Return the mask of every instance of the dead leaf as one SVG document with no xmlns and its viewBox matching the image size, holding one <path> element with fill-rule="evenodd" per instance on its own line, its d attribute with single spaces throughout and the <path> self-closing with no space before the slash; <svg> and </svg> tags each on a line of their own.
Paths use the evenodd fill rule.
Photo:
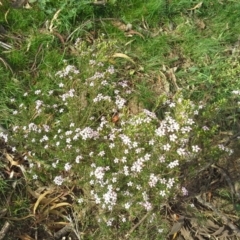
<svg viewBox="0 0 240 240">
<path fill-rule="evenodd" d="M 40 194 L 35 192 L 36 191 L 33 191 L 28 185 L 26 188 L 29 193 L 35 198 L 38 198 Z"/>
<path fill-rule="evenodd" d="M 212 197 L 212 193 L 210 191 L 208 192 L 207 193 L 207 201 L 210 202 L 211 202 Z"/>
<path fill-rule="evenodd" d="M 147 29 L 148 31 L 149 27 L 143 16 L 142 17 L 142 25 L 146 31 Z"/>
<path fill-rule="evenodd" d="M 116 124 L 120 119 L 119 115 L 120 114 L 117 113 L 113 114 L 112 118 L 112 122 Z"/>
<path fill-rule="evenodd" d="M 201 2 L 199 3 L 192 8 L 187 10 L 193 10 L 197 9 L 201 7 L 203 2 Z"/>
<path fill-rule="evenodd" d="M 54 198 L 49 198 L 45 199 L 48 201 L 46 201 L 41 209 L 42 211 L 45 207 L 50 206 L 48 205 L 55 203 L 53 202 L 57 203 L 55 202 L 59 201 L 60 197 L 64 194 L 62 193 L 60 194 Z"/>
<path fill-rule="evenodd" d="M 114 58 L 119 57 L 119 58 L 123 58 L 133 63 L 134 64 L 136 63 L 131 59 L 133 58 L 131 58 L 125 54 L 121 53 L 115 53 L 115 55 L 114 53 L 112 57 Z"/>
<path fill-rule="evenodd" d="M 63 209 L 60 209 L 61 211 L 58 211 L 58 210 L 52 210 L 50 212 L 52 215 L 55 215 L 55 216 L 62 217 L 64 219 L 66 216 L 64 214 L 61 213 L 63 212 Z M 62 212 L 61 212 L 62 211 Z"/>
<path fill-rule="evenodd" d="M 165 75 L 162 71 L 159 71 L 159 76 L 158 74 L 157 79 L 155 83 L 154 82 L 154 86 L 153 91 L 159 95 L 163 93 L 163 92 L 168 93 L 169 93 L 170 89 L 170 85 Z"/>
<path fill-rule="evenodd" d="M 19 236 L 17 237 L 20 238 L 22 240 L 35 240 L 32 238 L 27 234 L 22 234 Z"/>
<path fill-rule="evenodd" d="M 189 230 L 184 227 L 183 226 L 180 230 L 182 235 L 183 235 L 184 239 L 190 240 L 194 240 L 192 236 L 191 237 L 191 232 Z"/>
<path fill-rule="evenodd" d="M 120 21 L 114 20 L 115 21 L 111 21 L 112 25 L 116 27 L 121 31 L 125 31 L 124 32 L 128 31 L 132 29 L 132 25 L 130 23 L 126 24 Z"/>
<path fill-rule="evenodd" d="M 27 4 L 23 7 L 26 9 L 32 9 L 31 5 L 27 2 Z"/>
<path fill-rule="evenodd" d="M 52 190 L 49 190 L 45 192 L 39 196 L 34 206 L 33 210 L 33 214 L 37 213 L 36 212 L 36 210 L 40 203 L 45 197 L 46 195 L 52 192 Z"/>
<path fill-rule="evenodd" d="M 199 19 L 199 21 L 198 19 L 196 23 L 198 27 L 202 30 L 206 28 L 206 26 L 204 22 L 204 21 Z"/>
<path fill-rule="evenodd" d="M 172 82 L 174 86 L 176 91 L 180 90 L 180 89 L 177 84 L 177 80 L 175 74 L 175 73 L 177 69 L 176 66 L 175 68 L 171 68 L 165 73 L 167 73 L 169 78 Z"/>
<path fill-rule="evenodd" d="M 50 23 L 49 30 L 51 33 L 55 27 L 54 24 L 54 23 L 57 19 L 59 14 L 62 10 L 63 9 L 59 9 L 54 15 Z"/>
<path fill-rule="evenodd" d="M 64 206 L 72 206 L 72 205 L 66 202 L 62 202 L 62 203 L 55 204 L 51 207 L 50 207 L 49 211 L 50 210 Z"/>
<path fill-rule="evenodd" d="M 128 31 L 126 35 L 128 36 L 137 35 L 143 38 L 144 39 L 146 38 L 140 33 L 136 31 L 132 30 L 131 30 L 129 31 Z"/>
<path fill-rule="evenodd" d="M 11 165 L 10 168 L 13 166 L 19 166 L 20 165 L 18 161 L 14 161 L 12 156 L 10 154 L 6 153 L 5 154 L 6 159 L 10 162 Z"/>
<path fill-rule="evenodd" d="M 221 226 L 223 227 L 218 227 L 220 228 L 213 233 L 211 233 L 211 235 L 216 236 L 222 234 L 225 229 L 225 226 Z"/>
<path fill-rule="evenodd" d="M 143 107 L 136 97 L 135 97 L 131 99 L 130 99 L 128 103 L 128 107 L 131 114 L 136 115 L 140 113 L 141 111 L 142 113 Z"/>
<path fill-rule="evenodd" d="M 180 216 L 178 220 L 176 221 L 178 222 L 175 222 L 171 229 L 170 233 L 168 234 L 170 235 L 174 235 L 178 233 L 178 230 L 179 232 L 182 227 L 183 227 L 184 223 L 184 217 L 182 216 Z"/>
</svg>

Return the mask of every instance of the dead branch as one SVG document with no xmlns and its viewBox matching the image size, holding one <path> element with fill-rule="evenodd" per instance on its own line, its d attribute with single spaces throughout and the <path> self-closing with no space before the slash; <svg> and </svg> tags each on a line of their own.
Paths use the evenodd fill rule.
<svg viewBox="0 0 240 240">
<path fill-rule="evenodd" d="M 10 223 L 7 221 L 6 221 L 3 226 L 0 232 L 0 240 L 4 239 L 4 238 L 8 231 L 10 227 Z"/>
<path fill-rule="evenodd" d="M 59 239 L 60 239 L 64 236 L 68 234 L 68 233 L 72 231 L 72 227 L 68 225 L 67 225 L 54 234 L 54 239 L 58 240 Z"/>
</svg>

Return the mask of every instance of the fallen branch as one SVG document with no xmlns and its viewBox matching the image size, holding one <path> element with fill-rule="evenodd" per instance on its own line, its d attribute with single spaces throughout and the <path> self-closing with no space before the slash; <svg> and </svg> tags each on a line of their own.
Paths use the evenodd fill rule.
<svg viewBox="0 0 240 240">
<path fill-rule="evenodd" d="M 124 236 L 127 238 L 128 238 L 135 229 L 146 219 L 149 214 L 149 213 L 150 212 L 146 213 L 142 219 L 135 225 L 131 228 L 129 232 Z"/>
<path fill-rule="evenodd" d="M 72 227 L 68 225 L 66 225 L 66 226 L 59 230 L 58 232 L 54 233 L 54 239 L 58 240 L 59 239 L 60 239 L 65 236 L 70 232 L 72 231 Z"/>
<path fill-rule="evenodd" d="M 4 239 L 4 238 L 6 235 L 10 227 L 10 223 L 7 221 L 6 221 L 3 226 L 0 232 L 0 240 Z"/>
</svg>

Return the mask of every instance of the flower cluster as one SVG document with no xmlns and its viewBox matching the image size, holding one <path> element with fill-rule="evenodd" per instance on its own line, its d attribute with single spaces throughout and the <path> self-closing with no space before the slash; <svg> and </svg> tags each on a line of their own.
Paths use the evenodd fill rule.
<svg viewBox="0 0 240 240">
<path fill-rule="evenodd" d="M 118 212 L 122 223 L 126 222 L 130 214 L 146 211 L 151 211 L 163 200 L 175 194 L 178 184 L 179 166 L 197 156 L 203 155 L 201 135 L 211 131 L 209 126 L 197 126 L 196 119 L 203 109 L 202 103 L 198 107 L 178 94 L 172 100 L 160 101 L 155 109 L 160 110 L 163 106 L 166 111 L 160 114 L 156 111 L 142 108 L 135 115 L 129 111 L 128 103 L 135 95 L 134 85 L 127 79 L 115 79 L 117 71 L 114 66 L 105 61 L 101 49 L 95 53 L 95 49 L 85 49 L 79 41 L 75 47 L 81 49 L 81 57 L 86 58 L 87 66 L 80 67 L 81 73 L 76 65 L 67 65 L 55 74 L 55 81 L 51 89 L 37 86 L 23 96 L 25 102 L 18 105 L 17 113 L 25 119 L 24 124 L 20 123 L 13 126 L 13 136 L 25 142 L 22 151 L 28 151 L 27 157 L 30 163 L 29 175 L 35 180 L 51 181 L 58 186 L 75 184 L 81 186 L 87 192 L 82 196 L 78 196 L 77 201 L 81 204 L 94 201 L 101 214 L 105 214 L 106 224 L 111 227 L 117 218 Z M 219 144 L 219 150 L 224 151 L 228 154 L 232 153 L 230 149 Z M 0 137 L 8 141 L 8 136 L 0 131 Z M 188 195 L 187 189 L 182 187 L 182 195 Z M 113 121 L 113 115 L 118 117 L 117 121 Z M 105 45 L 102 49 L 109 49 Z M 79 65 L 83 64 L 81 58 Z M 45 177 L 40 177 L 42 172 Z"/>
</svg>

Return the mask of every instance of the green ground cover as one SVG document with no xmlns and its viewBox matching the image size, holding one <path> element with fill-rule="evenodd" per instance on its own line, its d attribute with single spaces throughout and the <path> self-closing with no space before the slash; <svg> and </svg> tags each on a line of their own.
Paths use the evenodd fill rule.
<svg viewBox="0 0 240 240">
<path fill-rule="evenodd" d="M 239 173 L 238 168 L 240 72 L 239 58 L 240 44 L 239 31 L 240 1 L 218 1 L 160 0 L 65 1 L 15 1 L 15 3 L 5 0 L 0 4 L 0 122 L 1 126 L 0 193 L 1 203 L 0 222 L 2 229 L 0 235 L 9 239 L 60 239 L 64 236 L 70 236 L 74 239 L 191 239 L 198 235 L 207 240 L 222 236 L 228 239 L 238 239 L 239 194 L 238 189 Z M 200 221 L 205 229 L 198 229 Z M 224 223 L 227 218 L 232 225 Z"/>
</svg>

